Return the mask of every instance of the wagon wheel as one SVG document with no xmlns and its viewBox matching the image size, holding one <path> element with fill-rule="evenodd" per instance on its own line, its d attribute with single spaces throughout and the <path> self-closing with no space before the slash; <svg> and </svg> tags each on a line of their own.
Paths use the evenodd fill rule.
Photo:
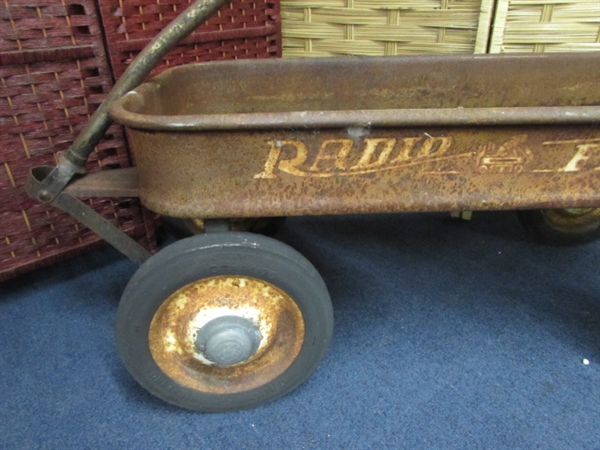
<svg viewBox="0 0 600 450">
<path fill-rule="evenodd" d="M 229 228 L 233 231 L 251 232 L 273 237 L 281 230 L 285 221 L 285 217 L 265 217 L 261 218 L 245 218 L 229 219 Z M 205 220 L 201 219 L 185 219 L 163 216 L 163 221 L 168 230 L 175 236 L 180 239 L 192 236 L 198 234 L 202 234 L 206 232 Z"/>
<path fill-rule="evenodd" d="M 600 239 L 600 208 L 572 208 L 570 209 L 554 209 L 518 211 L 518 215 L 521 222 L 524 227 L 535 239 L 544 244 L 557 245 L 576 245 L 589 243 Z"/>
<path fill-rule="evenodd" d="M 176 242 L 149 259 L 132 278 L 123 295 L 117 315 L 116 340 L 121 357 L 132 376 L 151 393 L 168 402 L 189 409 L 205 411 L 228 411 L 254 407 L 282 396 L 297 387 L 314 371 L 324 355 L 332 335 L 333 319 L 330 298 L 324 283 L 314 267 L 300 254 L 286 245 L 267 237 L 245 233 L 231 232 L 199 235 Z"/>
</svg>

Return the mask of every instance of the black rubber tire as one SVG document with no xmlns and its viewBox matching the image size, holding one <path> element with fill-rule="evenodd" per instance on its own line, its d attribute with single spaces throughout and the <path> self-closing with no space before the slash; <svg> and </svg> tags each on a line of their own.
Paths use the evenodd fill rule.
<svg viewBox="0 0 600 450">
<path fill-rule="evenodd" d="M 253 219 L 230 219 L 232 231 L 256 233 L 271 237 L 276 236 L 283 226 L 285 222 L 286 217 L 264 217 Z M 204 230 L 199 227 L 190 219 L 185 219 L 163 216 L 162 219 L 165 229 L 178 239 L 181 239 L 204 233 Z"/>
<path fill-rule="evenodd" d="M 600 239 L 600 208 L 587 208 L 589 209 L 571 210 L 563 209 L 529 210 L 517 211 L 519 219 L 525 230 L 539 242 L 545 244 L 557 246 L 571 246 L 591 243 Z"/>
<path fill-rule="evenodd" d="M 150 258 L 134 275 L 127 286 L 118 309 L 116 327 L 116 342 L 121 357 L 131 375 L 152 394 L 172 404 L 188 409 L 209 412 L 233 411 L 258 406 L 282 396 L 296 388 L 312 374 L 324 356 L 330 341 L 333 329 L 333 314 L 329 294 L 321 277 L 309 261 L 292 248 L 273 239 L 248 233 L 231 233 L 201 234 L 176 242 Z M 305 329 L 304 340 L 298 355 L 285 372 L 270 382 L 252 390 L 236 393 L 218 394 L 202 392 L 180 385 L 164 373 L 153 359 L 149 346 L 148 334 L 151 321 L 158 308 L 173 292 L 200 279 L 221 275 L 239 275 L 252 277 L 269 282 L 285 292 L 296 302 L 302 314 Z"/>
</svg>

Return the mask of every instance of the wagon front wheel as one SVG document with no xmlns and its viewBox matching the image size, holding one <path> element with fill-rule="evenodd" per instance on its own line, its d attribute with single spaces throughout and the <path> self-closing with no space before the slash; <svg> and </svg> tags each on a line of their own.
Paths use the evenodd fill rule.
<svg viewBox="0 0 600 450">
<path fill-rule="evenodd" d="M 324 355 L 332 335 L 333 317 L 330 299 L 325 284 L 312 265 L 300 254 L 286 245 L 272 239 L 247 233 L 221 233 L 200 235 L 179 241 L 155 255 L 140 268 L 126 287 L 117 315 L 116 338 L 121 357 L 132 376 L 151 393 L 168 402 L 189 409 L 205 411 L 228 411 L 254 407 L 280 397 L 297 387 L 314 371 Z"/>
<path fill-rule="evenodd" d="M 525 229 L 538 241 L 545 244 L 556 245 L 576 245 L 590 243 L 600 239 L 600 208 L 571 208 L 565 209 L 524 210 L 517 212 L 520 221 Z"/>
</svg>

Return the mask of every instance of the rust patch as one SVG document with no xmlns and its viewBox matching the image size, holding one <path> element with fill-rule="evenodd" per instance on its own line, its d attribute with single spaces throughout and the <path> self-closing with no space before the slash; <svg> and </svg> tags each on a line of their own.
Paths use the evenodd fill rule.
<svg viewBox="0 0 600 450">
<path fill-rule="evenodd" d="M 239 276 L 219 276 L 200 280 L 184 287 L 170 296 L 155 313 L 149 329 L 150 350 L 155 361 L 166 374 L 181 385 L 203 392 L 219 394 L 227 394 L 247 391 L 266 384 L 281 375 L 296 359 L 304 342 L 304 323 L 301 311 L 291 297 L 275 286 L 262 280 Z M 232 315 L 248 319 L 258 327 L 262 341 L 255 354 L 245 361 L 228 367 L 223 367 L 213 363 L 198 352 L 195 344 L 198 331 L 211 320 L 219 317 Z"/>
<path fill-rule="evenodd" d="M 600 130 L 594 125 L 557 127 L 486 127 L 406 129 L 370 128 L 368 136 L 348 138 L 347 130 L 282 131 L 177 133 L 171 137 L 178 142 L 178 148 L 170 153 L 156 146 L 154 133 L 132 131 L 133 142 L 143 149 L 136 158 L 140 167 L 141 199 L 147 207 L 163 214 L 179 217 L 204 218 L 289 216 L 299 215 L 429 211 L 588 207 L 600 207 Z"/>
</svg>

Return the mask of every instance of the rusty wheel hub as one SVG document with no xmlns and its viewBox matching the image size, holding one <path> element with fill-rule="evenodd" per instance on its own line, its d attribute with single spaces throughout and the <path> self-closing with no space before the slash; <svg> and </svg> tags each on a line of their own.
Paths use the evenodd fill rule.
<svg viewBox="0 0 600 450">
<path fill-rule="evenodd" d="M 223 394 L 242 392 L 259 387 L 281 375 L 298 356 L 304 340 L 304 321 L 301 311 L 290 296 L 272 284 L 255 278 L 239 276 L 217 276 L 203 279 L 185 286 L 167 298 L 155 313 L 150 326 L 149 335 L 150 350 L 154 359 L 163 372 L 181 385 L 203 392 Z"/>
<path fill-rule="evenodd" d="M 558 231 L 566 233 L 583 233 L 597 228 L 600 221 L 600 208 L 571 208 L 567 209 L 551 209 L 543 210 L 544 217 L 547 223 L 553 228 Z"/>
</svg>

